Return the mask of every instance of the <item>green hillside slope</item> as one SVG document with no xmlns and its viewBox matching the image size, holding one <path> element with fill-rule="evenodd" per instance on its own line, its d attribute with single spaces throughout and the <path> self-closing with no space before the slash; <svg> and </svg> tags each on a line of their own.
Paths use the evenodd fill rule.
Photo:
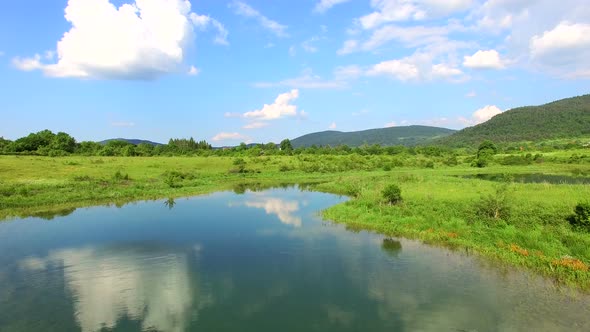
<svg viewBox="0 0 590 332">
<path fill-rule="evenodd" d="M 481 124 L 458 131 L 452 135 L 438 140 L 441 144 L 453 146 L 460 146 L 475 145 L 484 140 L 491 140 L 495 142 L 514 142 L 564 138 L 573 138 L 590 135 L 590 95 L 584 95 L 565 99 L 538 106 L 521 107 L 506 111 Z"/>
<path fill-rule="evenodd" d="M 383 146 L 402 145 L 411 146 L 419 144 L 425 144 L 436 138 L 440 138 L 451 134 L 456 131 L 451 129 L 414 125 L 416 126 L 410 126 L 383 128 L 352 132 L 327 131 L 308 134 L 292 140 L 292 144 L 295 148 L 300 147 L 306 147 L 314 145 L 319 146 L 331 146 L 346 145 L 352 147 L 360 146 L 364 144 L 372 145 L 373 144 L 379 144 Z"/>
</svg>

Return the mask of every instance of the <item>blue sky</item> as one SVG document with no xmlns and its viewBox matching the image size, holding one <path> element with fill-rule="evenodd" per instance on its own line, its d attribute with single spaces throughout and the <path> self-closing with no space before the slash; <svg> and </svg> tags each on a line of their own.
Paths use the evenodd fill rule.
<svg viewBox="0 0 590 332">
<path fill-rule="evenodd" d="M 346 131 L 415 124 L 461 128 L 479 123 L 500 112 L 518 106 L 538 104 L 590 92 L 590 7 L 585 0 L 360 0 L 254 0 L 232 1 L 208 0 L 33 0 L 29 1 L 4 1 L 0 6 L 0 109 L 2 113 L 0 136 L 13 139 L 44 129 L 68 132 L 79 140 L 100 140 L 114 137 L 141 138 L 164 142 L 173 137 L 194 137 L 220 146 L 242 142 L 275 142 L 312 132 L 332 129 Z"/>
</svg>

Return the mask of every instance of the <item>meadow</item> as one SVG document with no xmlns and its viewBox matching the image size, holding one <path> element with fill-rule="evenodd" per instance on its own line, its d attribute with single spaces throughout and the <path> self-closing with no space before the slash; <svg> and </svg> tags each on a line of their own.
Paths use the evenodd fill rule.
<svg viewBox="0 0 590 332">
<path fill-rule="evenodd" d="M 486 168 L 471 167 L 473 157 L 468 154 L 455 156 L 451 162 L 447 156 L 436 157 L 387 155 L 329 155 L 211 156 L 137 157 L 72 156 L 60 157 L 25 156 L 0 156 L 0 219 L 35 217 L 50 219 L 73 212 L 76 208 L 106 204 L 120 205 L 139 200 L 170 199 L 227 190 L 241 192 L 291 184 L 305 184 L 308 189 L 349 196 L 350 200 L 321 212 L 326 220 L 347 224 L 351 230 L 369 230 L 392 236 L 419 239 L 427 243 L 476 253 L 500 264 L 529 268 L 562 284 L 569 284 L 586 290 L 590 289 L 590 232 L 571 227 L 567 219 L 573 212 L 576 205 L 590 200 L 590 184 L 526 183 L 515 181 L 513 177 L 519 174 L 550 174 L 585 179 L 590 173 L 590 164 L 585 157 L 586 149 L 545 152 L 535 162 L 504 164 L 516 155 L 496 155 Z M 401 189 L 402 202 L 391 204 L 382 196 L 383 189 L 393 183 Z M 490 181 L 467 176 L 481 174 L 498 174 L 502 181 Z"/>
</svg>

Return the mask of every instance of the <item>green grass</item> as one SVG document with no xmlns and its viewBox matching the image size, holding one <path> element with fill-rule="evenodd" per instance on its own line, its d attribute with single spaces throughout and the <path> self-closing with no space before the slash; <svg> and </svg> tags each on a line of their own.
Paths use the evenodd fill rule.
<svg viewBox="0 0 590 332">
<path fill-rule="evenodd" d="M 483 173 L 537 173 L 567 175 L 581 173 L 590 174 L 590 164 L 537 163 L 526 166 L 493 166 L 483 169 L 476 169 L 463 164 L 450 168 L 437 162 L 434 169 L 419 167 L 425 164 L 418 159 L 406 162 L 414 167 L 394 167 L 387 171 L 382 170 L 398 157 L 380 156 L 305 156 L 244 157 L 246 173 L 238 173 L 231 157 L 151 157 L 147 158 L 103 157 L 71 157 L 57 158 L 0 156 L 0 219 L 15 217 L 37 216 L 47 218 L 70 213 L 77 207 L 111 203 L 120 204 L 135 200 L 188 196 L 223 190 L 240 190 L 249 185 L 261 187 L 290 183 L 312 183 L 315 190 L 352 196 L 349 201 L 329 208 L 322 213 L 326 219 L 395 236 L 420 239 L 427 243 L 468 250 L 510 265 L 527 267 L 560 282 L 590 290 L 590 234 L 572 230 L 566 219 L 577 203 L 590 199 L 590 185 L 508 184 L 507 199 L 510 215 L 504 219 L 482 218 L 477 209 L 482 197 L 493 196 L 500 184 L 489 181 L 462 178 L 456 176 Z M 403 203 L 393 205 L 385 203 L 381 190 L 390 184 L 397 184 L 402 190 Z M 559 152 L 559 158 L 568 159 L 569 155 Z"/>
</svg>

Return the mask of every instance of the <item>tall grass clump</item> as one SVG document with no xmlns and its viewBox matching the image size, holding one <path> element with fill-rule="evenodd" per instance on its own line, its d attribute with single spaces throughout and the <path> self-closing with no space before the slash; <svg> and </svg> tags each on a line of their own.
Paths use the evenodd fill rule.
<svg viewBox="0 0 590 332">
<path fill-rule="evenodd" d="M 389 185 L 383 189 L 382 194 L 383 197 L 388 204 L 393 205 L 397 204 L 401 202 L 402 202 L 401 189 L 398 185 L 394 184 Z"/>
</svg>

